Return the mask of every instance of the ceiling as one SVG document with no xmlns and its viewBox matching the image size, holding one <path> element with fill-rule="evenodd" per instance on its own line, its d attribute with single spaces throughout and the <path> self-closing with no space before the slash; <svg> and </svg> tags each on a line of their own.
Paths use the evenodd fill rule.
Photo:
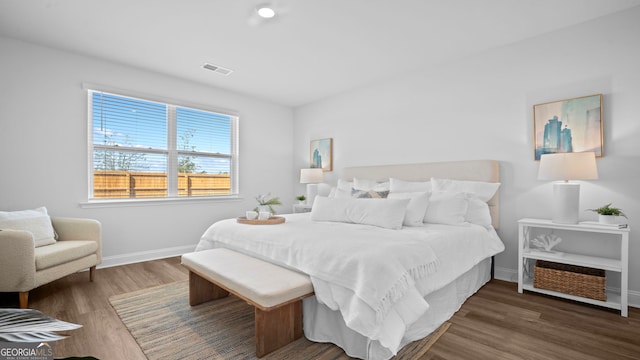
<svg viewBox="0 0 640 360">
<path fill-rule="evenodd" d="M 291 107 L 299 106 L 417 69 L 432 66 L 519 41 L 640 5 L 640 0 L 284 0 L 271 1 L 278 14 L 270 21 L 260 21 L 254 15 L 255 5 L 270 1 L 245 0 L 0 0 L 0 35 L 121 63 L 258 97 Z M 233 73 L 226 77 L 201 68 L 206 62 L 232 69 Z"/>
</svg>

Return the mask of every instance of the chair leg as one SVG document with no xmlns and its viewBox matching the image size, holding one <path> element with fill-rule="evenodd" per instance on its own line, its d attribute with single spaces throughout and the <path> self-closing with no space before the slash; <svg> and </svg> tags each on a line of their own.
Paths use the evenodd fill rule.
<svg viewBox="0 0 640 360">
<path fill-rule="evenodd" d="M 26 309 L 28 306 L 28 298 L 29 292 L 27 291 L 25 292 L 19 292 L 19 305 L 21 309 Z"/>
<path fill-rule="evenodd" d="M 91 268 L 90 266 L 89 272 L 90 278 L 90 282 L 93 282 L 94 281 L 96 266 L 92 266 Z"/>
</svg>

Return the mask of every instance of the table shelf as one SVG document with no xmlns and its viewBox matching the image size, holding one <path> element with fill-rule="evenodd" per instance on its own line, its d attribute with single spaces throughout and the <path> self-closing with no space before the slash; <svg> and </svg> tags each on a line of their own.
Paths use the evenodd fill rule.
<svg viewBox="0 0 640 360">
<path fill-rule="evenodd" d="M 518 290 L 520 294 L 525 290 L 582 302 L 614 309 L 620 310 L 622 317 L 628 317 L 628 255 L 630 227 L 622 228 L 586 222 L 575 224 L 558 224 L 546 219 L 535 219 L 527 218 L 519 220 L 518 253 Z M 552 262 L 600 269 L 620 273 L 621 284 L 619 293 L 606 291 L 607 301 L 596 300 L 544 289 L 534 288 L 533 283 L 533 274 L 525 275 L 525 266 L 529 267 L 527 259 L 548 261 Z M 619 236 L 619 250 L 620 257 L 616 259 L 602 257 L 577 254 L 569 252 L 551 252 L 535 249 L 529 247 L 531 233 L 530 228 L 534 228 L 551 230 L 576 231 L 594 234 L 597 241 L 602 241 L 606 238 L 610 241 L 611 236 L 598 238 L 596 234 L 611 234 Z"/>
<path fill-rule="evenodd" d="M 523 257 L 530 259 L 541 260 L 574 265 L 594 268 L 618 272 L 622 271 L 621 259 L 611 259 L 602 257 L 590 256 L 576 254 L 564 252 L 548 252 L 531 249 L 523 252 Z"/>
<path fill-rule="evenodd" d="M 622 310 L 621 299 L 621 294 L 611 291 L 606 291 L 607 301 L 603 301 L 587 298 L 572 295 L 545 289 L 534 288 L 532 279 L 525 279 L 523 283 L 523 289 L 528 291 L 540 293 L 553 296 L 586 303 L 618 310 Z"/>
</svg>

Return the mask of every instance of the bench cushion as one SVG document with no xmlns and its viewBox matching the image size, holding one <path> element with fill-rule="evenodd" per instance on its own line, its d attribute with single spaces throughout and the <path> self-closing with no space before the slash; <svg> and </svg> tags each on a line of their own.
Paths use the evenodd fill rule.
<svg viewBox="0 0 640 360">
<path fill-rule="evenodd" d="M 182 255 L 182 264 L 202 276 L 213 282 L 254 302 L 264 308 L 270 308 L 304 296 L 313 293 L 313 287 L 308 276 L 234 251 L 222 248 L 201 251 Z"/>
</svg>

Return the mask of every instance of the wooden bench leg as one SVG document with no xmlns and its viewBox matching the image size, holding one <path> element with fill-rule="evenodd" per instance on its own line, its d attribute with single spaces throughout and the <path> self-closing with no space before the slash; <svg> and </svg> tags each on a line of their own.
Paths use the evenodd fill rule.
<svg viewBox="0 0 640 360">
<path fill-rule="evenodd" d="M 228 296 L 229 292 L 208 281 L 195 273 L 190 271 L 189 274 L 189 304 L 193 306 L 212 300 L 222 298 Z"/>
<path fill-rule="evenodd" d="M 257 357 L 261 357 L 301 337 L 303 332 L 302 327 L 302 301 L 300 300 L 269 311 L 265 311 L 255 308 L 255 321 L 256 353 Z"/>
<path fill-rule="evenodd" d="M 21 309 L 26 309 L 28 306 L 28 298 L 29 292 L 27 291 L 25 292 L 19 292 L 19 305 Z"/>
</svg>

